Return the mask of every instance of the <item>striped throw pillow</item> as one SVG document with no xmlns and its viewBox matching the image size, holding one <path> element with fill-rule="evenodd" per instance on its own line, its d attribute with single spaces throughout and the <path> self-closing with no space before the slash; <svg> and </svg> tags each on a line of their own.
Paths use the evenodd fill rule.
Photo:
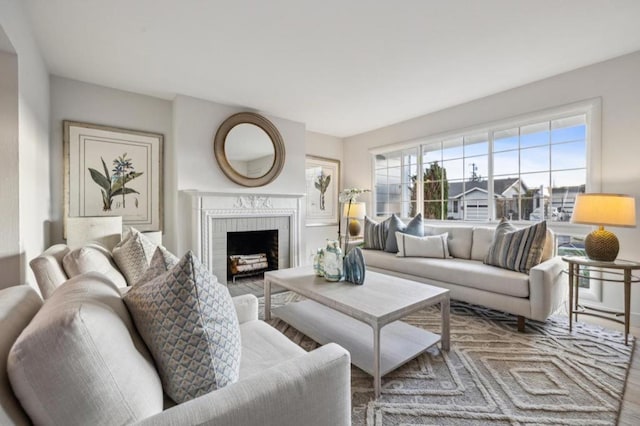
<svg viewBox="0 0 640 426">
<path fill-rule="evenodd" d="M 391 217 L 382 222 L 378 223 L 365 216 L 364 225 L 364 248 L 366 249 L 385 250 L 386 244 Z"/>
<path fill-rule="evenodd" d="M 483 263 L 528 274 L 531 268 L 540 263 L 546 239 L 547 226 L 546 221 L 518 230 L 510 223 L 506 219 L 502 219 L 496 230 L 493 241 Z"/>
</svg>

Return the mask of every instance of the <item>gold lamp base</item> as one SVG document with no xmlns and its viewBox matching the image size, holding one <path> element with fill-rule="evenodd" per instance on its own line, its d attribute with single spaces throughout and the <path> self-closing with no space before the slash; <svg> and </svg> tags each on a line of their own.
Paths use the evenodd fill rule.
<svg viewBox="0 0 640 426">
<path fill-rule="evenodd" d="M 585 248 L 587 256 L 592 260 L 610 262 L 615 260 L 619 251 L 619 242 L 616 236 L 611 232 L 604 229 L 601 225 L 598 230 L 595 230 L 588 234 L 585 241 Z"/>
<path fill-rule="evenodd" d="M 360 223 L 357 219 L 350 219 L 348 227 L 350 236 L 354 237 L 359 235 L 361 231 L 362 227 Z"/>
</svg>

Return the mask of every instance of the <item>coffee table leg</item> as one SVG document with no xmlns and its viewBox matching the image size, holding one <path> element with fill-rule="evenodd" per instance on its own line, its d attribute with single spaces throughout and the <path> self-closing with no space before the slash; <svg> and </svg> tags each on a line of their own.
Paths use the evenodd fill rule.
<svg viewBox="0 0 640 426">
<path fill-rule="evenodd" d="M 271 314 L 270 310 L 271 304 L 271 285 L 270 281 L 266 278 L 264 280 L 264 320 L 267 321 L 271 319 Z"/>
<path fill-rule="evenodd" d="M 447 296 L 440 304 L 442 318 L 441 337 L 441 349 L 449 352 L 450 346 L 450 300 Z"/>
<path fill-rule="evenodd" d="M 373 329 L 373 338 L 374 372 L 374 398 L 377 399 L 379 398 L 381 391 L 381 385 L 380 362 L 380 328 L 376 325 Z"/>
</svg>

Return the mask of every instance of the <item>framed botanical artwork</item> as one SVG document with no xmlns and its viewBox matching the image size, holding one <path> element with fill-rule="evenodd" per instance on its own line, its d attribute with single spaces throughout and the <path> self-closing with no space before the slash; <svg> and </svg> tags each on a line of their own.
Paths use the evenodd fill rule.
<svg viewBox="0 0 640 426">
<path fill-rule="evenodd" d="M 311 156 L 307 156 L 305 164 L 306 182 L 306 226 L 316 226 L 337 225 L 339 220 L 339 202 L 338 202 L 340 178 L 340 160 Z"/>
<path fill-rule="evenodd" d="M 162 230 L 163 213 L 162 209 L 163 179 L 163 134 L 131 130 L 63 120 L 65 173 L 64 179 L 65 217 L 108 216 L 122 216 L 123 224 L 132 226 L 141 231 L 155 231 Z"/>
</svg>

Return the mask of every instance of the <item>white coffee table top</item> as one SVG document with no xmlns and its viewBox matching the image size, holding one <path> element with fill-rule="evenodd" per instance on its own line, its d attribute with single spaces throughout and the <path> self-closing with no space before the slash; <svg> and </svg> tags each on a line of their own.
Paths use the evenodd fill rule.
<svg viewBox="0 0 640 426">
<path fill-rule="evenodd" d="M 327 281 L 322 277 L 316 277 L 311 266 L 301 267 L 265 272 L 265 281 L 294 291 L 303 296 L 355 318 L 370 324 L 383 325 L 399 319 L 414 311 L 422 306 L 429 306 L 448 296 L 449 290 L 420 283 L 371 271 L 366 272 L 364 285 L 356 285 L 346 281 L 334 282 Z"/>
</svg>

